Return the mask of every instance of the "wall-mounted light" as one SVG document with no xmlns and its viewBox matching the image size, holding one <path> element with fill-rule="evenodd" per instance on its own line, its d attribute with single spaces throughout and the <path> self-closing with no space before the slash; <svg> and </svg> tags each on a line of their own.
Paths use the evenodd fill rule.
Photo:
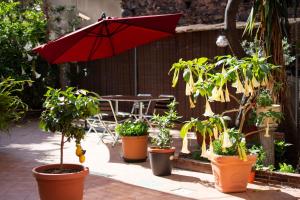
<svg viewBox="0 0 300 200">
<path fill-rule="evenodd" d="M 216 41 L 216 45 L 219 47 L 225 47 L 229 45 L 229 43 L 225 35 L 219 35 Z"/>
</svg>

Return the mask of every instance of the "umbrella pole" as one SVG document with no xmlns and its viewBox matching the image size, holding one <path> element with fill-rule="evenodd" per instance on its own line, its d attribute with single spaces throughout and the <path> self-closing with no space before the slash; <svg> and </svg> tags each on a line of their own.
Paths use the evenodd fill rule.
<svg viewBox="0 0 300 200">
<path fill-rule="evenodd" d="M 138 80 L 136 79 L 138 79 L 137 74 L 137 50 L 138 49 L 134 48 L 134 95 L 137 95 L 137 84 Z"/>
</svg>

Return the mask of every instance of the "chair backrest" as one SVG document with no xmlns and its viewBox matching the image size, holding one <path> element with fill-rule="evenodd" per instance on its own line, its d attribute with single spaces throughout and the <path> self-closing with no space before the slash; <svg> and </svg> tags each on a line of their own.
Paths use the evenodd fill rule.
<svg viewBox="0 0 300 200">
<path fill-rule="evenodd" d="M 172 101 L 176 100 L 175 96 L 173 95 L 162 94 L 157 97 L 162 98 L 164 98 L 168 100 L 164 100 L 156 101 L 155 104 L 154 108 L 153 113 L 158 114 L 156 113 L 162 114 L 166 111 L 168 110 L 168 106 Z"/>
<path fill-rule="evenodd" d="M 99 113 L 101 117 L 108 116 L 112 116 L 116 122 L 118 121 L 116 116 L 112 102 L 109 100 L 104 99 L 100 99 L 99 101 L 99 105 L 100 113 Z"/>
<path fill-rule="evenodd" d="M 139 109 L 139 105 L 138 103 L 134 103 L 132 108 L 131 113 L 132 114 L 137 113 L 135 112 Z M 146 115 L 149 109 L 150 103 L 150 102 L 144 102 L 144 106 L 143 108 L 145 109 L 145 113 Z M 150 97 L 153 95 L 149 94 L 143 94 L 141 93 L 136 96 L 148 97 Z"/>
</svg>

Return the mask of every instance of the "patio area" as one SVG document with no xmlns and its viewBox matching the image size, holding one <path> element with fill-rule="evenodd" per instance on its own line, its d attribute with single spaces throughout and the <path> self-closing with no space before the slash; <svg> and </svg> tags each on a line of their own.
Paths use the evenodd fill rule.
<svg viewBox="0 0 300 200">
<path fill-rule="evenodd" d="M 300 190 L 288 187 L 262 185 L 258 183 L 248 185 L 248 190 L 244 193 L 237 193 L 225 194 L 214 189 L 213 175 L 183 170 L 174 169 L 171 176 L 161 177 L 154 176 L 151 171 L 148 161 L 143 163 L 125 163 L 120 156 L 120 143 L 113 148 L 109 142 L 105 144 L 100 142 L 99 137 L 95 134 L 88 134 L 82 144 L 83 148 L 87 150 L 86 155 L 86 161 L 84 165 L 89 167 L 91 173 L 86 180 L 84 195 L 84 199 L 88 200 L 101 199 L 153 199 L 155 198 L 164 199 L 261 199 L 280 200 L 287 199 L 300 199 Z M 38 129 L 38 119 L 33 119 L 24 124 L 13 127 L 10 131 L 10 135 L 1 134 L 0 139 L 0 150 L 2 158 L 0 162 L 1 169 L 0 174 L 1 178 L 0 182 L 1 188 L 0 195 L 0 199 L 7 200 L 11 199 L 16 200 L 32 200 L 39 199 L 37 186 L 31 171 L 33 167 L 46 163 L 59 163 L 60 135 L 47 134 Z M 65 152 L 65 163 L 79 163 L 75 154 L 75 143 L 66 143 Z"/>
</svg>

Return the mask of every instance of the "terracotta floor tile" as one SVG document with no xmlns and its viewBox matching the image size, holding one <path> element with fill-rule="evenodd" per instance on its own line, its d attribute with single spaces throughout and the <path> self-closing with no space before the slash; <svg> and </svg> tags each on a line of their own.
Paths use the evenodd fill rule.
<svg viewBox="0 0 300 200">
<path fill-rule="evenodd" d="M 85 165 L 89 167 L 91 173 L 86 179 L 84 194 L 84 200 L 156 200 L 178 200 L 191 199 L 214 200 L 244 199 L 257 200 L 287 200 L 300 199 L 300 190 L 287 187 L 288 188 L 273 187 L 251 184 L 246 193 L 234 194 L 223 194 L 214 189 L 212 175 L 193 172 L 177 169 L 173 171 L 173 175 L 168 177 L 157 177 L 153 175 L 149 167 L 149 161 L 142 163 L 125 164 L 120 156 L 121 146 L 117 145 L 113 148 L 110 143 L 106 145 L 99 143 L 99 136 L 91 134 L 86 137 L 82 144 L 87 151 L 86 161 Z M 31 171 L 33 167 L 40 165 L 59 161 L 59 135 L 48 134 L 41 132 L 38 128 L 38 123 L 36 120 L 20 127 L 16 127 L 11 130 L 11 136 L 4 135 L 0 135 L 0 196 L 0 200 L 39 200 L 37 185 Z M 65 162 L 72 163 L 78 163 L 78 160 L 74 153 L 75 148 L 74 143 L 66 143 L 65 154 Z"/>
</svg>

